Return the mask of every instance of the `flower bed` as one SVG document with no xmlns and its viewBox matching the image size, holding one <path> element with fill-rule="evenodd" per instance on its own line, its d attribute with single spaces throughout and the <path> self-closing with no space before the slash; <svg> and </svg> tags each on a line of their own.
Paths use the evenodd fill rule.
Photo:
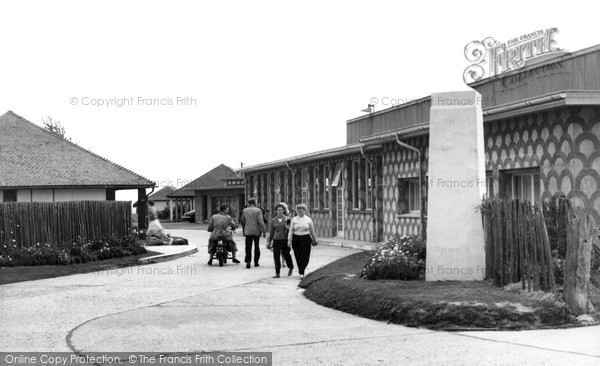
<svg viewBox="0 0 600 366">
<path fill-rule="evenodd" d="M 58 245 L 53 245 L 46 243 L 37 243 L 31 247 L 19 248 L 15 243 L 9 243 L 5 244 L 0 247 L 0 267 L 28 266 L 51 265 L 63 265 L 90 262 L 141 254 L 146 253 L 145 247 L 140 243 L 135 242 L 140 238 L 135 234 L 120 238 L 100 238 L 92 240 L 85 240 L 81 239 L 73 243 L 65 243 Z"/>
<path fill-rule="evenodd" d="M 370 258 L 360 274 L 362 278 L 373 280 L 383 279 L 412 280 L 424 279 L 425 271 L 426 243 L 417 236 L 399 236 L 397 235 L 377 245 L 370 253 Z"/>
</svg>

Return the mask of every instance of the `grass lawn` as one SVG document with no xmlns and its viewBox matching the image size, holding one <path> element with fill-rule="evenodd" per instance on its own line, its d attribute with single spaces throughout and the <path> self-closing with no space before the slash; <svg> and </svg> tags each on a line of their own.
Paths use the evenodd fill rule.
<svg viewBox="0 0 600 366">
<path fill-rule="evenodd" d="M 68 265 L 51 265 L 31 266 L 9 267 L 0 267 L 0 285 L 26 281 L 57 277 L 70 275 L 88 273 L 103 270 L 139 265 L 136 259 L 160 254 L 155 252 L 148 251 L 143 254 L 85 263 Z"/>
<path fill-rule="evenodd" d="M 533 329 L 546 327 L 566 326 L 573 323 L 573 318 L 568 316 L 567 310 L 563 303 L 548 299 L 542 300 L 519 293 L 510 292 L 483 282 L 437 282 L 382 280 L 374 281 L 359 278 L 359 274 L 369 257 L 367 252 L 362 252 L 341 259 L 321 268 L 305 277 L 299 286 L 306 289 L 305 296 L 321 305 L 365 317 L 410 326 L 441 330 L 485 329 Z"/>
</svg>

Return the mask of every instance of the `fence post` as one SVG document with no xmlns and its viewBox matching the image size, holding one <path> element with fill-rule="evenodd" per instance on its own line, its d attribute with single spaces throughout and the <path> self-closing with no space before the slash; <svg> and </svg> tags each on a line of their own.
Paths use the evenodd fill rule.
<svg viewBox="0 0 600 366">
<path fill-rule="evenodd" d="M 593 228 L 591 216 L 580 208 L 576 208 L 569 218 L 567 246 L 567 254 L 565 260 L 565 279 L 564 292 L 565 302 L 574 315 L 587 314 L 589 311 L 589 305 L 588 298 L 589 292 L 591 253 L 592 237 Z"/>
</svg>

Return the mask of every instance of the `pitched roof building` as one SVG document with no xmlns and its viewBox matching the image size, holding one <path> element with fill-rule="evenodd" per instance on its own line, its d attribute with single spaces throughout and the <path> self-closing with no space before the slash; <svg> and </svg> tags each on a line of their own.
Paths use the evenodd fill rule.
<svg viewBox="0 0 600 366">
<path fill-rule="evenodd" d="M 164 209 L 169 203 L 171 199 L 167 196 L 177 190 L 177 188 L 170 186 L 166 186 L 148 196 L 148 199 L 154 201 L 156 210 L 159 211 Z M 137 207 L 139 201 L 136 201 L 133 205 L 133 207 Z"/>
<path fill-rule="evenodd" d="M 232 215 L 235 216 L 243 206 L 244 198 L 244 180 L 231 168 L 223 164 L 221 164 L 173 193 L 168 195 L 170 198 L 182 200 L 191 200 L 192 204 L 190 209 L 195 209 L 196 213 L 196 222 L 202 222 L 208 220 L 211 214 L 218 210 L 219 206 L 225 203 L 229 204 Z"/>
<path fill-rule="evenodd" d="M 114 200 L 116 190 L 133 189 L 144 190 L 155 186 L 154 182 L 134 172 L 104 158 L 34 124 L 10 110 L 0 117 L 0 202 L 44 202 L 86 200 Z"/>
</svg>

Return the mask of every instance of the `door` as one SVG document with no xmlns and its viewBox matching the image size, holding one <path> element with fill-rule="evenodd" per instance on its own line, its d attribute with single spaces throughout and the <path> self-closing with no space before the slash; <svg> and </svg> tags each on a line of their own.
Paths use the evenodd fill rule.
<svg viewBox="0 0 600 366">
<path fill-rule="evenodd" d="M 208 199 L 207 195 L 203 195 L 201 196 L 202 212 L 202 221 L 204 222 L 208 221 Z"/>
<path fill-rule="evenodd" d="M 344 238 L 344 197 L 343 188 L 337 186 L 336 193 L 336 217 L 337 233 L 337 237 Z"/>
</svg>

